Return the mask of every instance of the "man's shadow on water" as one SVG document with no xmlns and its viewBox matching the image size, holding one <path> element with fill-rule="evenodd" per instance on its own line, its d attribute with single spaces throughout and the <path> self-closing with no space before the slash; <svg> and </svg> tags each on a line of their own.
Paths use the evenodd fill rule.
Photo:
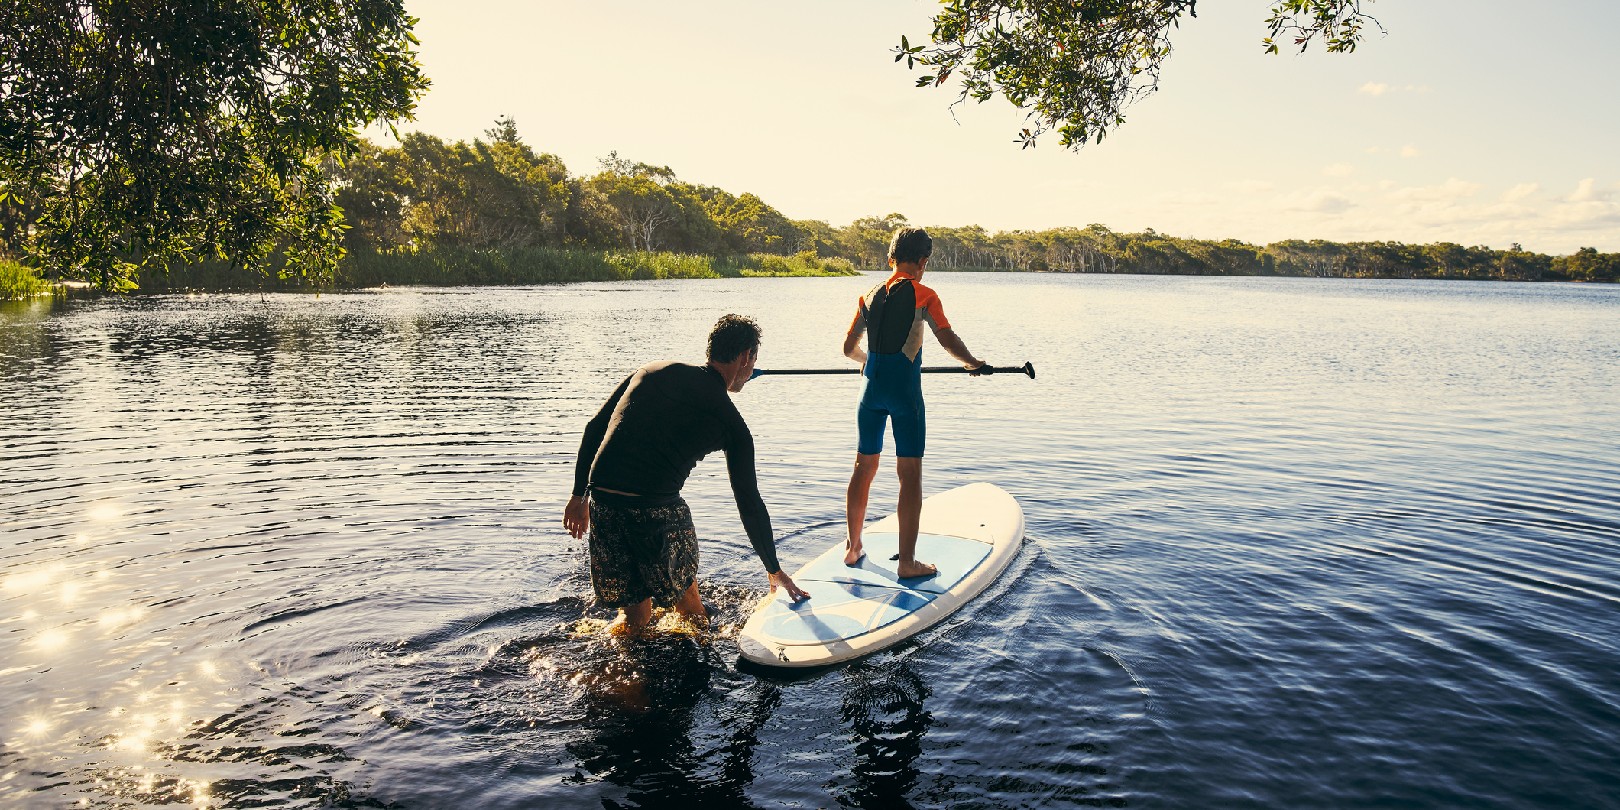
<svg viewBox="0 0 1620 810">
<path fill-rule="evenodd" d="M 584 783 L 597 779 L 629 789 L 620 800 L 603 798 L 606 809 L 699 806 L 706 808 L 757 808 L 746 794 L 755 779 L 755 757 L 760 732 L 783 702 L 784 679 L 728 670 L 710 645 L 687 637 L 662 637 L 629 642 L 620 646 L 618 659 L 589 687 L 585 705 L 591 731 L 566 747 L 582 771 L 567 782 Z M 923 679 L 903 660 L 879 665 L 857 664 L 846 667 L 839 716 L 853 743 L 853 762 L 837 757 L 827 760 L 829 783 L 847 766 L 854 782 L 834 797 L 841 806 L 868 808 L 910 808 L 906 795 L 915 790 L 920 774 L 916 766 L 924 737 L 934 721 L 924 705 L 931 693 Z M 714 730 L 697 729 L 695 722 L 706 709 L 713 709 Z"/>
</svg>

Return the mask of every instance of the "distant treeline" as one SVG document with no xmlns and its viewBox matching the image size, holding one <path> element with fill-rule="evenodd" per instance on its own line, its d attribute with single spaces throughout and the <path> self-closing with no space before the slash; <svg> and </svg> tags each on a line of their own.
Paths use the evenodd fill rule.
<svg viewBox="0 0 1620 810">
<path fill-rule="evenodd" d="M 613 152 L 588 176 L 572 175 L 559 157 L 536 151 L 522 140 L 512 119 L 502 117 L 480 140 L 449 142 L 428 134 L 410 133 L 395 148 L 366 143 L 359 155 L 328 167 L 338 181 L 335 201 L 346 214 L 345 256 L 331 282 L 339 286 L 390 284 L 518 284 L 619 279 L 772 275 L 836 275 L 885 268 L 888 239 L 896 227 L 910 224 L 902 214 L 862 218 L 840 228 L 818 220 L 792 220 L 755 195 L 681 181 L 670 168 L 625 160 Z M 1568 257 L 1445 243 L 1282 241 L 1267 245 L 1180 238 L 1154 232 L 1117 233 L 1099 224 L 1088 227 L 990 233 L 980 227 L 927 227 L 935 241 L 931 269 L 1194 275 L 1259 275 L 1376 278 L 1620 281 L 1620 256 L 1583 248 Z M 278 288 L 301 283 L 212 262 L 192 266 L 148 269 L 137 280 L 143 290 Z M 0 295 L 32 288 L 27 267 L 0 272 Z M 26 224 L 6 221 L 0 229 L 1 258 Z"/>
<path fill-rule="evenodd" d="M 1394 242 L 1338 242 L 1289 240 L 1258 246 L 1235 240 L 1212 241 L 1172 237 L 1150 231 L 1123 235 L 1096 224 L 1086 228 L 988 234 L 981 228 L 928 228 L 935 241 L 933 267 L 965 269 L 1188 275 L 1266 275 L 1359 278 L 1421 278 L 1530 281 L 1562 280 L 1615 282 L 1620 279 L 1620 254 L 1602 254 L 1589 247 L 1569 256 L 1557 257 L 1525 251 L 1515 245 L 1507 250 L 1447 243 L 1412 245 Z"/>
<path fill-rule="evenodd" d="M 885 266 L 887 242 L 894 228 L 909 223 L 901 214 L 859 219 L 841 228 L 818 220 L 792 220 L 756 196 L 683 181 L 669 168 L 630 161 L 611 153 L 590 176 L 572 176 L 558 157 L 537 152 L 523 142 L 512 119 L 502 118 L 479 140 L 452 143 L 421 133 L 407 135 L 398 147 L 368 146 L 361 156 L 336 169 L 343 183 L 337 200 L 347 214 L 349 250 L 370 262 L 375 276 L 388 263 L 377 258 L 450 248 L 468 254 L 502 254 L 517 257 L 535 249 L 622 250 L 705 256 L 775 255 L 846 261 L 863 270 Z M 1116 233 L 1098 224 L 1080 228 L 990 233 L 979 227 L 927 227 L 936 242 L 931 269 L 1151 274 L 1620 281 L 1620 254 L 1601 254 L 1589 247 L 1565 257 L 1445 243 L 1412 245 L 1390 242 L 1283 241 L 1261 247 L 1235 240 L 1214 241 L 1178 238 L 1154 232 Z M 456 274 L 446 267 L 443 284 Z"/>
</svg>

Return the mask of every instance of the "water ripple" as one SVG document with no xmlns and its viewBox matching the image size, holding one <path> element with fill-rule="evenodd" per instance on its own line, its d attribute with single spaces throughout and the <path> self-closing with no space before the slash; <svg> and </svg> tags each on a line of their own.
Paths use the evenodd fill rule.
<svg viewBox="0 0 1620 810">
<path fill-rule="evenodd" d="M 1620 656 L 1614 621 L 1620 506 L 1620 293 L 1596 286 L 957 274 L 933 280 L 968 344 L 999 364 L 1034 360 L 1040 379 L 929 377 L 928 491 L 992 479 L 1025 505 L 1030 540 L 994 591 L 914 642 L 848 666 L 786 678 L 738 669 L 734 635 L 765 590 L 718 458 L 699 464 L 686 491 L 703 544 L 700 585 L 713 622 L 627 643 L 603 632 L 611 613 L 592 603 L 583 546 L 559 526 L 582 422 L 633 365 L 666 356 L 695 359 L 720 311 L 754 312 L 765 326 L 765 367 L 835 365 L 849 303 L 870 280 L 794 279 L 261 296 L 169 296 L 0 306 L 0 390 L 10 418 L 0 442 L 0 803 L 12 805 L 651 807 L 1619 806 L 1620 700 L 1610 684 Z M 758 380 L 736 399 L 754 432 L 783 562 L 791 569 L 841 537 L 856 379 L 784 377 Z M 887 472 L 874 485 L 874 504 L 893 503 L 898 485 Z"/>
</svg>

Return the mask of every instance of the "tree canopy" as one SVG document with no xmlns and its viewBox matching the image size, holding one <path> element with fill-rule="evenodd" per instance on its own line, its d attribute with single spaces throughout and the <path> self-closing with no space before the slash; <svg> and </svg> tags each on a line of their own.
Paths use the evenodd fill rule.
<svg viewBox="0 0 1620 810">
<path fill-rule="evenodd" d="M 1016 139 L 1028 148 L 1047 131 L 1057 130 L 1061 145 L 1075 150 L 1092 141 L 1101 141 L 1111 128 L 1124 123 L 1124 108 L 1157 89 L 1161 67 L 1171 52 L 1170 35 L 1184 17 L 1196 16 L 1196 0 L 946 0 L 934 19 L 930 42 L 916 45 L 903 35 L 894 59 L 926 73 L 915 80 L 918 87 L 943 87 L 953 77 L 958 80 L 958 103 L 970 99 L 981 103 L 999 95 L 1027 111 L 1026 124 Z M 1279 38 L 1303 51 L 1314 41 L 1322 41 L 1329 52 L 1353 52 L 1371 18 L 1362 8 L 1363 0 L 1273 0 L 1266 25 L 1271 34 L 1260 42 L 1268 52 L 1277 53 Z"/>
<path fill-rule="evenodd" d="M 344 160 L 358 150 L 357 127 L 407 118 L 427 84 L 411 51 L 416 42 L 401 0 L 216 0 L 206 3 L 132 3 L 115 0 L 59 0 L 55 2 L 8 2 L 0 20 L 0 234 L 64 277 L 93 280 L 108 290 L 123 287 L 141 266 L 215 257 L 250 266 L 266 266 L 277 256 L 286 273 L 321 275 L 338 260 L 341 215 L 333 204 L 327 163 Z"/>
<path fill-rule="evenodd" d="M 531 149 L 520 137 L 515 122 L 506 117 L 485 133 L 492 141 L 449 142 L 421 133 L 409 135 L 398 148 L 367 146 L 361 156 L 337 170 L 338 197 L 352 225 L 347 241 L 355 255 L 380 256 L 370 280 L 385 280 L 390 263 L 406 264 L 409 254 L 456 252 L 519 256 L 524 251 L 559 249 L 722 256 L 794 256 L 870 270 L 884 269 L 890 237 L 897 227 L 913 224 L 901 213 L 862 217 L 841 228 L 816 220 L 791 220 L 754 193 L 738 193 L 681 179 L 671 167 L 643 163 L 610 153 L 590 176 L 571 176 L 558 157 Z M 1233 239 L 1188 239 L 1155 232 L 1118 233 L 1102 225 L 993 233 L 979 226 L 927 226 L 934 239 L 933 269 L 1100 273 L 1614 281 L 1617 257 L 1586 249 L 1568 257 L 1443 242 L 1427 245 L 1380 242 L 1281 241 L 1262 246 Z"/>
<path fill-rule="evenodd" d="M 558 156 L 537 152 L 522 141 L 515 121 L 505 116 L 484 134 L 491 139 L 450 142 L 422 133 L 411 133 L 392 149 L 364 143 L 355 158 L 333 169 L 338 201 L 348 220 L 350 246 L 383 251 L 432 245 L 485 250 L 573 247 L 720 255 L 764 254 L 789 255 L 815 248 L 815 236 L 752 193 L 733 194 L 722 189 L 685 182 L 670 168 L 621 158 L 615 151 L 601 161 L 597 174 L 572 178 Z M 833 231 L 822 223 L 824 236 Z"/>
</svg>

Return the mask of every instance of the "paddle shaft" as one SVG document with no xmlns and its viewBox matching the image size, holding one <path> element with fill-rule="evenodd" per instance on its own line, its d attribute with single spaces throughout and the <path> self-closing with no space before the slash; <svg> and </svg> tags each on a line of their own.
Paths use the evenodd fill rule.
<svg viewBox="0 0 1620 810">
<path fill-rule="evenodd" d="M 862 370 L 858 368 L 838 368 L 836 369 L 755 369 L 753 376 L 780 375 L 818 375 L 841 374 L 858 374 Z M 1035 372 L 1031 362 L 1027 362 L 1021 367 L 990 367 L 986 374 L 1023 374 L 1034 380 Z M 923 373 L 969 373 L 968 369 L 958 366 L 948 366 L 946 367 L 925 367 L 919 370 Z"/>
</svg>

